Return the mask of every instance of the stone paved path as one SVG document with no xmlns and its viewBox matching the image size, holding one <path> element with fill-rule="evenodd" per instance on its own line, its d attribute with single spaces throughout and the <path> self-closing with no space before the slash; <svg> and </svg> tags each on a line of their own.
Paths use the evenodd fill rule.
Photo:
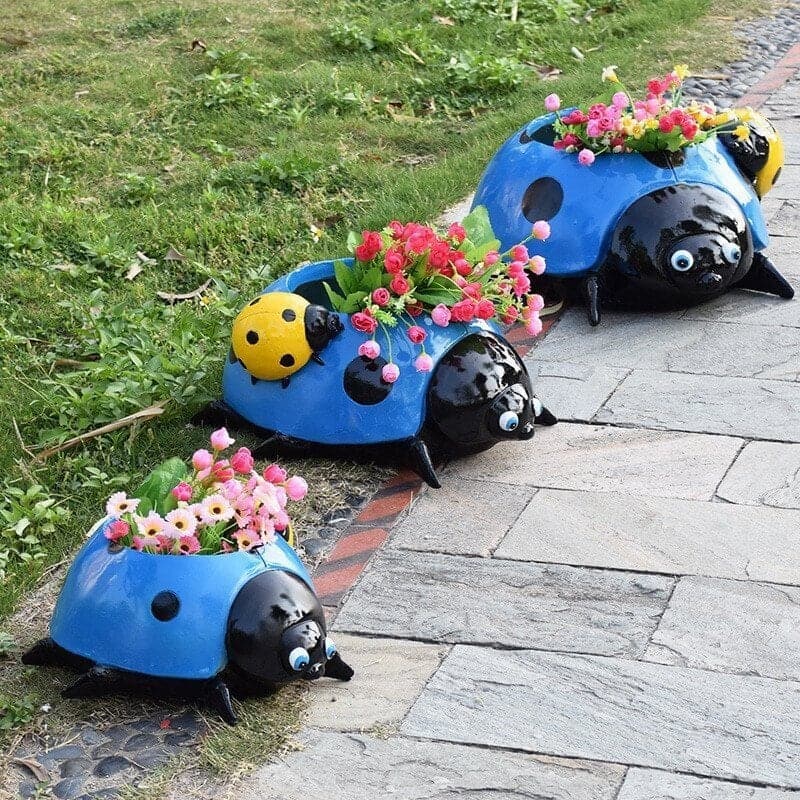
<svg viewBox="0 0 800 800">
<path fill-rule="evenodd" d="M 504 446 L 447 468 L 441 492 L 423 494 L 347 599 L 334 626 L 340 648 L 354 664 L 358 678 L 346 687 L 319 684 L 301 750 L 258 772 L 240 791 L 245 800 L 296 799 L 322 794 L 338 798 L 562 798 L 566 800 L 800 800 L 800 303 L 740 292 L 693 310 L 662 316 L 607 314 L 599 328 L 589 329 L 583 309 L 570 310 L 528 358 L 540 396 L 565 421 L 526 444 Z M 774 238 L 770 253 L 781 271 L 800 287 L 800 84 L 797 78 L 770 97 L 766 110 L 778 123 L 788 144 L 788 167 L 766 207 Z"/>
</svg>

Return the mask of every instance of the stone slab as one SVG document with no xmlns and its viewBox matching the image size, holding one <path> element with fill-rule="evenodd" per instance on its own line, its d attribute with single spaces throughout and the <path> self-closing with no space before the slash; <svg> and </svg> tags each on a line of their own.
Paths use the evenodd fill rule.
<svg viewBox="0 0 800 800">
<path fill-rule="evenodd" d="M 312 797 L 346 800 L 462 800 L 507 800 L 511 797 L 540 800 L 613 800 L 623 776 L 623 767 L 476 748 L 439 742 L 434 743 L 398 737 L 383 740 L 355 734 L 345 735 L 311 730 L 304 735 L 301 750 L 263 767 L 237 786 L 237 796 L 244 800 L 307 800 Z"/>
<path fill-rule="evenodd" d="M 392 532 L 392 546 L 406 549 L 478 556 L 488 556 L 500 542 L 537 490 L 530 487 L 516 487 L 479 481 L 464 481 L 446 482 L 440 490 L 422 493 L 409 514 Z"/>
<path fill-rule="evenodd" d="M 679 581 L 645 655 L 645 661 L 777 678 L 783 680 L 800 680 L 800 587 L 693 577 L 686 577 Z"/>
<path fill-rule="evenodd" d="M 742 322 L 749 325 L 800 327 L 800 297 L 789 300 L 771 295 L 750 291 L 741 290 L 730 292 L 707 303 L 688 310 L 683 317 L 687 320 L 737 322 Z"/>
<path fill-rule="evenodd" d="M 435 554 L 389 551 L 377 557 L 347 600 L 334 625 L 343 631 L 446 642 L 461 642 L 513 647 L 530 647 L 576 652 L 635 655 L 642 654 L 662 612 L 674 584 L 671 578 L 621 572 L 610 572 L 557 565 L 540 565 Z"/>
<path fill-rule="evenodd" d="M 769 229 L 771 237 L 800 237 L 800 202 L 794 201 L 786 201 L 771 219 Z"/>
<path fill-rule="evenodd" d="M 570 309 L 531 355 L 534 361 L 568 361 L 575 364 L 669 372 L 764 378 L 789 381 L 800 379 L 800 329 L 788 327 L 701 322 L 682 318 L 682 312 L 656 314 L 650 313 L 606 313 L 599 327 L 592 328 L 586 320 L 584 309 Z"/>
<path fill-rule="evenodd" d="M 655 372 L 647 370 L 634 370 L 621 384 L 597 415 L 597 421 L 613 424 L 711 433 L 752 438 L 800 442 L 800 384 L 781 381 Z"/>
<path fill-rule="evenodd" d="M 800 167 L 789 163 L 784 163 L 778 182 L 771 188 L 768 196 L 774 196 L 778 198 L 789 199 L 797 199 L 800 183 Z"/>
<path fill-rule="evenodd" d="M 494 554 L 500 558 L 674 574 L 692 574 L 744 580 L 760 580 L 800 584 L 800 511 L 634 496 L 618 493 L 540 490 Z"/>
<path fill-rule="evenodd" d="M 550 428 L 539 429 L 532 440 L 504 442 L 483 453 L 455 462 L 446 469 L 447 481 L 457 481 L 464 478 L 542 487 L 604 491 L 624 491 L 629 494 L 705 500 L 710 498 L 743 444 L 742 440 L 729 437 L 705 436 L 692 433 L 629 429 L 566 423 L 560 423 Z"/>
<path fill-rule="evenodd" d="M 791 788 L 800 788 L 800 740 L 797 720 L 800 713 L 800 684 L 611 658 L 526 651 L 502 651 L 457 645 L 428 685 L 402 725 L 401 732 L 412 736 L 654 768 Z"/>
<path fill-rule="evenodd" d="M 771 442 L 751 442 L 744 448 L 723 480 L 717 491 L 718 496 L 734 503 L 759 504 L 785 508 L 800 509 L 800 444 L 787 444 Z"/>
<path fill-rule="evenodd" d="M 769 788 L 763 788 L 734 783 L 633 767 L 629 769 L 617 800 L 800 800 L 800 792 Z"/>
<path fill-rule="evenodd" d="M 604 402 L 628 373 L 627 369 L 599 367 L 563 362 L 537 362 L 535 348 L 527 357 L 528 367 L 536 394 L 551 412 L 560 420 L 575 421 L 591 421 Z"/>
<path fill-rule="evenodd" d="M 363 731 L 377 726 L 386 727 L 398 725 L 421 691 L 427 681 L 438 667 L 447 650 L 441 646 L 392 639 L 360 637 L 334 631 L 332 636 L 343 658 L 356 671 L 356 676 L 351 682 L 316 681 L 311 684 L 307 723 L 316 727 L 347 731 Z"/>
</svg>

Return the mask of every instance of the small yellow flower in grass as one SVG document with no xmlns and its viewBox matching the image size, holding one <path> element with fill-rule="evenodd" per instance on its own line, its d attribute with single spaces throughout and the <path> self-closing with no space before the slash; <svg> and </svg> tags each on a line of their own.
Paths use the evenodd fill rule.
<svg viewBox="0 0 800 800">
<path fill-rule="evenodd" d="M 674 72 L 682 82 L 687 76 L 689 71 L 688 65 L 684 64 L 674 65 Z"/>
<path fill-rule="evenodd" d="M 619 83 L 618 77 L 616 73 L 617 65 L 606 66 L 602 71 L 601 78 L 602 81 L 607 81 L 615 83 Z"/>
<path fill-rule="evenodd" d="M 748 126 L 743 124 L 740 124 L 734 129 L 733 134 L 740 142 L 748 138 L 750 134 L 750 130 Z"/>
<path fill-rule="evenodd" d="M 310 234 L 313 242 L 318 243 L 322 237 L 324 232 L 319 227 L 312 223 L 309 227 Z"/>
</svg>

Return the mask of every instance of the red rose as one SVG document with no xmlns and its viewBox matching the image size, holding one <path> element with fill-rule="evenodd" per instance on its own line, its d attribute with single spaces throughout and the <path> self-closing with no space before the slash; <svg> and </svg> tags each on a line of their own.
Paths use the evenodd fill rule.
<svg viewBox="0 0 800 800">
<path fill-rule="evenodd" d="M 390 288 L 395 294 L 400 295 L 406 294 L 410 289 L 410 285 L 407 279 L 402 274 L 396 274 L 393 278 L 390 284 Z"/>
<path fill-rule="evenodd" d="M 428 261 L 429 265 L 439 270 L 442 268 L 447 266 L 451 258 L 451 250 L 448 244 L 443 242 L 436 242 L 430 250 Z"/>
<path fill-rule="evenodd" d="M 447 233 L 448 237 L 455 240 L 459 245 L 466 237 L 466 230 L 461 224 L 454 222 L 449 227 Z"/>
<path fill-rule="evenodd" d="M 693 139 L 696 135 L 699 129 L 697 123 L 693 121 L 690 121 L 685 123 L 682 127 L 682 132 L 685 138 L 689 140 Z"/>
<path fill-rule="evenodd" d="M 396 239 L 400 239 L 403 235 L 404 227 L 398 220 L 392 220 L 387 227 L 391 233 L 392 237 Z"/>
<path fill-rule="evenodd" d="M 451 319 L 456 322 L 468 322 L 472 320 L 476 313 L 478 304 L 472 298 L 468 298 L 455 303 L 451 310 Z"/>
<path fill-rule="evenodd" d="M 365 310 L 367 311 L 354 313 L 351 317 L 351 323 L 355 329 L 363 333 L 372 334 L 378 328 L 378 323 L 369 310 Z"/>
<path fill-rule="evenodd" d="M 501 321 L 505 324 L 512 324 L 518 319 L 519 313 L 518 309 L 512 305 L 506 311 L 501 318 Z"/>
<path fill-rule="evenodd" d="M 422 327 L 414 325 L 410 327 L 407 332 L 407 335 L 410 341 L 415 344 L 421 344 L 428 337 L 425 331 Z"/>
<path fill-rule="evenodd" d="M 405 309 L 407 313 L 413 317 L 419 316 L 424 312 L 424 308 L 421 302 L 416 301 L 407 305 L 406 305 Z"/>
<path fill-rule="evenodd" d="M 398 274 L 402 271 L 406 263 L 406 258 L 403 253 L 394 248 L 389 250 L 388 250 L 384 258 L 384 265 L 387 272 L 391 274 Z"/>
<path fill-rule="evenodd" d="M 495 308 L 493 303 L 487 299 L 483 299 L 478 302 L 476 314 L 480 319 L 487 320 L 491 318 L 495 315 Z"/>
<path fill-rule="evenodd" d="M 432 229 L 425 226 L 419 226 L 408 238 L 406 242 L 406 251 L 418 254 L 422 254 L 433 245 L 436 240 L 435 232 Z"/>
<path fill-rule="evenodd" d="M 665 133 L 669 133 L 674 129 L 675 125 L 669 116 L 665 116 L 660 119 L 659 124 L 659 128 L 661 132 Z"/>
<path fill-rule="evenodd" d="M 383 241 L 380 233 L 373 231 L 362 231 L 362 243 L 355 248 L 355 256 L 360 261 L 369 261 L 379 253 L 383 246 Z"/>
<path fill-rule="evenodd" d="M 462 293 L 464 297 L 469 297 L 474 299 L 477 301 L 481 300 L 481 283 L 466 283 L 462 288 Z"/>
<path fill-rule="evenodd" d="M 389 302 L 390 298 L 390 292 L 385 288 L 381 287 L 373 291 L 372 295 L 372 299 L 375 304 L 379 306 L 385 306 Z"/>
</svg>

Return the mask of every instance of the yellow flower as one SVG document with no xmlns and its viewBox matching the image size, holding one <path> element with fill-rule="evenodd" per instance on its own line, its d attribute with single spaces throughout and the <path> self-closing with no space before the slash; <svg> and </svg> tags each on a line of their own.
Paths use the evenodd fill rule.
<svg viewBox="0 0 800 800">
<path fill-rule="evenodd" d="M 615 83 L 620 83 L 616 73 L 617 65 L 606 66 L 602 71 L 601 78 L 602 81 L 607 81 Z"/>
<path fill-rule="evenodd" d="M 644 123 L 644 127 L 647 131 L 647 129 L 653 129 L 657 128 L 659 124 L 657 120 L 653 118 L 648 118 Z"/>
<path fill-rule="evenodd" d="M 641 139 L 645 131 L 645 127 L 643 123 L 639 121 L 635 121 L 632 127 L 631 134 L 634 139 Z"/>
<path fill-rule="evenodd" d="M 716 127 L 725 124 L 734 120 L 734 113 L 730 110 L 725 110 L 712 117 L 710 121 L 714 127 Z"/>
<path fill-rule="evenodd" d="M 736 110 L 735 114 L 739 121 L 744 123 L 752 121 L 754 118 L 754 113 L 755 113 L 751 107 L 747 107 L 743 108 L 737 109 Z"/>
<path fill-rule="evenodd" d="M 688 65 L 684 64 L 674 65 L 674 72 L 682 82 L 688 74 Z"/>
<path fill-rule="evenodd" d="M 750 130 L 748 126 L 743 124 L 740 124 L 734 129 L 733 134 L 740 142 L 748 138 L 750 134 Z"/>
</svg>

